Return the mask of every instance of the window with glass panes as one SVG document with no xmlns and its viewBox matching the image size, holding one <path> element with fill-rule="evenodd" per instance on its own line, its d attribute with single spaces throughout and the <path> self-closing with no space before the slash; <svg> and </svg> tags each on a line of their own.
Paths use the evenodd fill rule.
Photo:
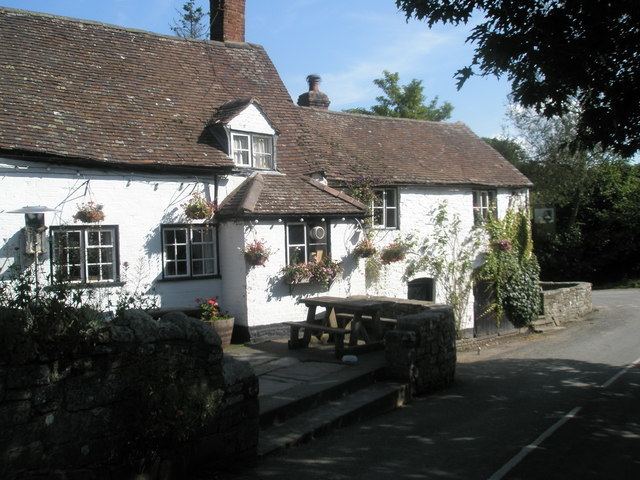
<svg viewBox="0 0 640 480">
<path fill-rule="evenodd" d="M 329 255 L 328 240 L 329 236 L 328 225 L 326 222 L 300 222 L 296 223 L 288 223 L 286 227 L 287 231 L 286 239 L 287 245 L 287 258 L 290 265 L 308 262 L 320 261 L 324 259 Z M 321 231 L 325 232 L 323 236 L 318 235 Z"/>
<path fill-rule="evenodd" d="M 491 190 L 479 190 L 473 192 L 473 204 L 474 224 L 477 225 L 483 223 L 488 220 L 490 215 L 497 216 L 496 192 Z"/>
<path fill-rule="evenodd" d="M 216 276 L 218 272 L 217 261 L 217 234 L 216 227 L 209 225 L 162 225 L 163 271 L 164 278 L 194 278 Z"/>
<path fill-rule="evenodd" d="M 90 283 L 113 282 L 117 280 L 118 270 L 117 260 L 118 254 L 118 229 L 115 225 L 100 227 L 51 227 L 51 241 L 52 253 L 51 260 L 53 273 L 56 279 L 79 283 Z"/>
<path fill-rule="evenodd" d="M 273 137 L 264 135 L 240 133 L 232 133 L 233 147 L 233 154 L 235 165 L 264 169 L 273 169 Z"/>
<path fill-rule="evenodd" d="M 398 227 L 398 214 L 397 193 L 397 189 L 376 189 L 374 192 L 374 198 L 372 206 L 372 215 L 373 225 L 376 227 L 394 229 Z"/>
</svg>

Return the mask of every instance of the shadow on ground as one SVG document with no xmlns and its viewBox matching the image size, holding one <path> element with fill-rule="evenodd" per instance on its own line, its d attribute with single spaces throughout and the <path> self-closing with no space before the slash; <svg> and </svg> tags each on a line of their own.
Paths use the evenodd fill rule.
<svg viewBox="0 0 640 480">
<path fill-rule="evenodd" d="M 621 367 L 571 360 L 547 358 L 543 359 L 494 359 L 459 365 L 456 382 L 453 387 L 438 394 L 416 399 L 412 404 L 392 413 L 334 433 L 304 446 L 292 449 L 280 457 L 267 458 L 255 468 L 226 475 L 220 478 L 286 479 L 350 479 L 487 478 L 521 449 L 576 406 L 608 400 L 608 411 L 622 413 L 611 428 L 584 428 L 580 435 L 593 441 L 594 449 L 615 442 L 619 451 L 636 451 L 640 445 L 640 432 L 636 421 L 628 422 L 628 418 L 639 418 L 640 382 L 631 383 L 618 396 L 602 390 L 600 385 L 617 373 Z M 637 462 L 629 468 L 638 470 Z M 564 443 L 574 441 L 569 437 Z"/>
</svg>

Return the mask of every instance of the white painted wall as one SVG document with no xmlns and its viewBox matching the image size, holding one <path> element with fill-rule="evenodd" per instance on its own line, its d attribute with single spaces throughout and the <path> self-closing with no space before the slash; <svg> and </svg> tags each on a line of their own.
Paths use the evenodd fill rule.
<svg viewBox="0 0 640 480">
<path fill-rule="evenodd" d="M 360 236 L 355 220 L 330 220 L 331 238 L 331 255 L 333 260 L 342 262 L 344 273 L 335 280 L 328 290 L 315 284 L 290 286 L 282 281 L 280 271 L 286 264 L 285 223 L 276 222 L 249 224 L 245 227 L 245 237 L 247 243 L 257 240 L 265 241 L 271 248 L 272 254 L 265 266 L 247 267 L 247 309 L 251 327 L 289 321 L 301 321 L 306 319 L 306 307 L 298 303 L 300 299 L 310 296 L 323 295 L 339 296 L 361 294 L 365 294 L 364 261 L 359 262 L 349 253 L 359 240 Z"/>
<path fill-rule="evenodd" d="M 462 232 L 469 232 L 473 226 L 473 188 L 425 187 L 411 186 L 399 188 L 400 206 L 400 228 L 392 230 L 375 230 L 375 242 L 380 248 L 392 242 L 397 238 L 412 234 L 419 238 L 423 238 L 433 231 L 431 216 L 440 203 L 446 202 L 450 215 L 458 215 L 462 221 Z M 374 295 L 383 295 L 403 298 L 407 298 L 407 283 L 402 278 L 406 268 L 406 262 L 397 262 L 382 267 L 380 281 L 375 285 L 369 287 L 367 293 Z M 526 206 L 528 196 L 526 188 L 514 191 L 507 189 L 499 189 L 497 193 L 497 205 L 499 218 L 504 216 L 510 204 Z M 467 308 L 466 315 L 460 326 L 464 329 L 473 327 L 473 294 L 471 294 Z M 445 302 L 444 293 L 436 280 L 436 302 Z M 409 279 L 424 277 L 434 277 L 430 272 L 422 272 Z"/>
<path fill-rule="evenodd" d="M 305 319 L 306 309 L 297 302 L 304 297 L 321 294 L 340 295 L 373 294 L 406 298 L 408 288 L 402 278 L 405 267 L 404 262 L 384 266 L 379 284 L 366 289 L 363 260 L 355 259 L 350 253 L 363 235 L 355 220 L 330 220 L 332 258 L 342 262 L 345 272 L 327 290 L 314 285 L 301 285 L 290 288 L 280 280 L 280 271 L 286 264 L 285 225 L 276 221 L 255 223 L 227 222 L 219 226 L 220 279 L 210 279 L 179 281 L 162 281 L 160 225 L 164 223 L 186 223 L 181 206 L 195 189 L 213 199 L 214 177 L 138 174 L 48 165 L 0 158 L 0 190 L 3 194 L 0 200 L 0 274 L 15 262 L 23 264 L 29 259 L 21 254 L 21 230 L 24 225 L 24 216 L 6 212 L 30 205 L 41 205 L 58 209 L 58 213 L 46 215 L 46 226 L 74 224 L 73 217 L 78 204 L 91 200 L 104 205 L 105 225 L 119 225 L 121 273 L 129 285 L 140 283 L 149 285 L 149 293 L 155 296 L 163 309 L 194 309 L 196 297 L 218 296 L 223 309 L 234 315 L 240 325 L 253 326 Z M 439 203 L 447 202 L 451 212 L 459 214 L 467 230 L 473 226 L 472 189 L 401 187 L 400 192 L 400 230 L 376 230 L 376 242 L 381 246 L 389 243 L 400 235 L 415 234 L 423 236 L 430 233 L 430 214 Z M 264 267 L 247 267 L 243 256 L 244 245 L 256 239 L 265 240 L 274 253 Z M 526 188 L 515 192 L 501 188 L 498 192 L 498 208 L 500 217 L 505 214 L 511 200 L 525 205 L 528 197 Z M 238 176 L 219 177 L 218 200 L 221 201 L 246 178 Z M 473 327 L 472 299 L 462 328 Z M 44 274 L 49 274 L 49 256 L 48 252 L 40 256 Z M 111 290 L 99 288 L 100 295 L 106 298 Z M 436 290 L 436 301 L 443 301 L 442 292 Z M 124 263 L 130 265 L 126 273 L 123 268 Z M 432 276 L 426 271 L 422 276 Z"/>
<path fill-rule="evenodd" d="M 29 205 L 40 205 L 58 209 L 59 213 L 49 213 L 45 215 L 46 226 L 78 224 L 72 218 L 77 210 L 77 205 L 91 200 L 104 205 L 105 218 L 104 225 L 119 225 L 120 276 L 130 285 L 137 284 L 149 285 L 149 294 L 154 295 L 163 309 L 196 308 L 195 298 L 219 296 L 223 302 L 236 305 L 238 299 L 235 292 L 227 302 L 223 295 L 223 279 L 162 281 L 160 224 L 165 223 L 188 223 L 182 212 L 182 206 L 194 190 L 202 192 L 209 198 L 214 197 L 214 178 L 189 176 L 138 174 L 64 167 L 5 159 L 0 159 L 0 191 L 4 192 L 0 201 L 0 274 L 15 262 L 27 265 L 31 259 L 21 253 L 21 230 L 24 225 L 24 215 L 6 213 Z M 229 246 L 234 234 L 233 228 L 220 228 L 220 256 L 230 260 Z M 227 177 L 220 180 L 219 194 L 222 199 L 245 178 L 239 177 Z M 50 273 L 48 244 L 45 253 L 39 257 L 43 279 Z M 230 281 L 236 281 L 225 262 L 221 261 L 221 273 L 231 276 Z M 99 288 L 99 295 L 107 300 L 112 288 Z M 241 236 L 236 233 L 237 242 L 241 242 Z M 225 289 L 226 295 L 236 290 Z"/>
<path fill-rule="evenodd" d="M 230 121 L 227 126 L 232 130 L 249 132 L 267 135 L 274 135 L 275 131 L 267 120 L 256 106 L 252 104 L 250 104 L 239 114 Z"/>
</svg>

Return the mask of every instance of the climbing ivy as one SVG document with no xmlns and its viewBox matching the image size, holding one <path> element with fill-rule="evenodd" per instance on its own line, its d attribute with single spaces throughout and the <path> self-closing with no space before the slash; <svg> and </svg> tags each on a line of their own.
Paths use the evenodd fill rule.
<svg viewBox="0 0 640 480">
<path fill-rule="evenodd" d="M 536 257 L 532 252 L 533 247 L 529 217 L 525 209 L 516 210 L 511 207 L 502 220 L 490 218 L 484 226 L 488 234 L 489 244 L 483 265 L 476 271 L 476 278 L 490 284 L 494 293 L 494 300 L 487 311 L 495 311 L 498 321 L 505 316 L 517 327 L 529 326 L 538 314 L 540 309 L 540 293 L 539 280 L 540 270 Z"/>
</svg>

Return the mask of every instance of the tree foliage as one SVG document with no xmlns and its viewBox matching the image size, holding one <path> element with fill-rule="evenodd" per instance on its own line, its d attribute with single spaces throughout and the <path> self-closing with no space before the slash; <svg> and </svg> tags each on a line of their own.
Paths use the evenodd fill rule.
<svg viewBox="0 0 640 480">
<path fill-rule="evenodd" d="M 564 115 L 571 109 L 575 98 L 581 110 L 576 129 L 576 139 L 583 148 L 593 148 L 600 145 L 606 149 L 610 148 L 624 156 L 631 156 L 640 149 L 640 79 L 640 6 L 637 0 L 396 0 L 396 4 L 410 18 L 425 19 L 430 27 L 437 23 L 467 24 L 475 13 L 482 19 L 472 28 L 467 40 L 476 45 L 471 64 L 462 68 L 456 73 L 459 89 L 471 75 L 506 75 L 510 81 L 515 102 L 534 109 L 548 118 Z"/>
<path fill-rule="evenodd" d="M 346 110 L 346 112 L 389 117 L 405 118 L 436 121 L 449 120 L 453 107 L 448 101 L 438 105 L 439 100 L 437 96 L 427 102 L 421 80 L 413 79 L 408 85 L 399 86 L 399 74 L 384 70 L 383 77 L 373 80 L 374 84 L 380 88 L 384 94 L 376 97 L 377 104 L 368 109 L 364 108 L 357 108 Z"/>
<path fill-rule="evenodd" d="M 518 168 L 528 163 L 529 157 L 526 150 L 516 141 L 510 138 L 491 138 L 483 137 L 483 140 L 492 147 L 513 165 Z"/>
<path fill-rule="evenodd" d="M 497 315 L 498 322 L 504 315 L 517 327 L 529 326 L 539 313 L 540 303 L 540 270 L 536 257 L 533 253 L 533 245 L 528 211 L 510 208 L 503 219 L 490 219 L 485 226 L 489 239 L 489 246 L 485 255 L 485 262 L 475 274 L 478 279 L 487 283 L 494 295 L 495 301 L 490 307 Z"/>
<path fill-rule="evenodd" d="M 513 108 L 509 116 L 519 142 L 526 153 L 525 160 L 517 166 L 534 184 L 531 199 L 533 205 L 554 207 L 556 211 L 555 231 L 545 231 L 537 226 L 536 251 L 544 279 L 562 281 L 581 279 L 600 284 L 640 277 L 640 165 L 601 148 L 569 148 L 576 141 L 580 111 L 575 105 L 564 117 L 546 118 L 529 109 Z"/>
<path fill-rule="evenodd" d="M 200 39 L 206 38 L 209 31 L 209 27 L 207 19 L 210 13 L 205 12 L 202 7 L 195 5 L 195 0 L 188 0 L 182 7 L 182 11 L 178 11 L 178 18 L 174 19 L 170 27 L 173 32 L 178 36 L 183 38 Z"/>
</svg>

